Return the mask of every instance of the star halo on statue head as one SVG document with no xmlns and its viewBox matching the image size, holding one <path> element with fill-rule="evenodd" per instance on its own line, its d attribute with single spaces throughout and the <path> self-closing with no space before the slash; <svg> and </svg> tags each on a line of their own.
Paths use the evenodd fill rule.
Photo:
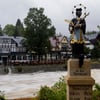
<svg viewBox="0 0 100 100">
<path fill-rule="evenodd" d="M 82 16 L 85 16 L 87 12 L 86 10 L 86 6 L 85 6 L 81 4 L 76 4 L 78 5 L 75 5 L 72 11 L 73 18 L 75 15 L 76 11 L 81 11 L 82 12 Z"/>
</svg>

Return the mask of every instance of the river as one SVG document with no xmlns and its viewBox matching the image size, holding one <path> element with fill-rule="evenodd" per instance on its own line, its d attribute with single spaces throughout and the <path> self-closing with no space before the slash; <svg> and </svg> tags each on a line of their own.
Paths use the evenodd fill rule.
<svg viewBox="0 0 100 100">
<path fill-rule="evenodd" d="M 6 97 L 6 98 L 10 99 L 17 98 L 29 97 L 33 97 L 33 96 L 37 95 L 37 93 L 41 86 L 48 85 L 46 86 L 51 86 L 58 81 L 60 77 L 65 76 L 67 75 L 67 71 L 63 71 L 49 72 L 45 72 L 39 71 L 41 72 L 37 72 L 25 74 L 11 74 L 11 73 L 7 75 L 0 75 L 0 90 L 3 91 L 4 91 L 4 93 Z M 100 73 L 100 69 L 92 69 L 91 71 L 91 75 L 95 80 L 95 82 L 100 84 L 100 76 L 99 78 Z"/>
</svg>

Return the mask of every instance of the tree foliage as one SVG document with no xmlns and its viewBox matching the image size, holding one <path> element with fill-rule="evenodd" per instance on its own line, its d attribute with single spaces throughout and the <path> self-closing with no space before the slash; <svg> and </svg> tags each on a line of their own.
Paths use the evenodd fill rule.
<svg viewBox="0 0 100 100">
<path fill-rule="evenodd" d="M 87 31 L 86 35 L 87 33 L 87 35 L 96 34 L 98 32 L 96 31 Z"/>
<path fill-rule="evenodd" d="M 44 13 L 44 9 L 42 8 L 37 9 L 39 8 L 30 8 L 30 9 L 27 16 L 24 20 L 24 22 L 26 27 L 25 31 L 26 45 L 28 49 L 28 50 L 32 51 L 33 50 L 37 52 L 38 54 L 42 54 L 45 53 L 46 49 L 47 51 L 50 46 L 49 39 L 49 37 L 54 35 L 55 34 L 55 30 L 54 26 L 51 25 L 51 20 L 48 18 L 47 17 Z"/>
<path fill-rule="evenodd" d="M 24 28 L 22 23 L 21 23 L 20 19 L 18 19 L 15 26 L 11 24 L 9 24 L 5 25 L 4 30 L 3 28 L 3 33 L 5 33 L 10 36 L 23 36 L 24 32 Z"/>
<path fill-rule="evenodd" d="M 1 25 L 0 26 L 0 35 L 1 37 L 3 33 Z"/>
<path fill-rule="evenodd" d="M 64 79 L 64 77 L 63 77 L 59 79 L 59 81 L 54 84 L 51 88 L 46 86 L 41 87 L 41 88 L 38 95 L 39 99 L 40 100 L 66 100 L 66 96 L 67 98 L 66 93 L 67 95 L 66 90 L 66 83 Z"/>
<path fill-rule="evenodd" d="M 87 55 L 89 54 L 91 50 L 87 47 L 85 45 L 84 48 L 84 54 Z"/>
<path fill-rule="evenodd" d="M 24 32 L 24 29 L 23 24 L 22 24 L 20 19 L 17 19 L 16 26 L 15 27 L 15 31 L 14 36 L 23 36 Z"/>
<path fill-rule="evenodd" d="M 99 84 L 95 84 L 93 92 L 93 100 L 100 100 L 100 85 Z"/>
<path fill-rule="evenodd" d="M 92 57 L 93 58 L 97 59 L 100 58 L 100 41 L 97 41 L 94 46 L 94 49 L 91 51 Z"/>
<path fill-rule="evenodd" d="M 3 30 L 3 33 L 5 33 L 10 36 L 13 36 L 15 32 L 15 26 L 11 24 L 7 24 L 7 26 L 6 24 Z"/>
<path fill-rule="evenodd" d="M 0 100 L 6 100 L 5 97 L 5 95 L 3 91 L 0 91 Z"/>
</svg>

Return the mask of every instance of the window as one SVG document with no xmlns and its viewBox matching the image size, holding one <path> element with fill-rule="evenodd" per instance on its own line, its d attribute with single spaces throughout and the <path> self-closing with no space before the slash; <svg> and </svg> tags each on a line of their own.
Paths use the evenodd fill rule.
<svg viewBox="0 0 100 100">
<path fill-rule="evenodd" d="M 23 60 L 27 60 L 27 56 L 25 54 L 23 57 Z"/>
<path fill-rule="evenodd" d="M 21 55 L 17 56 L 17 59 L 20 60 L 21 60 Z"/>
<path fill-rule="evenodd" d="M 16 56 L 14 55 L 12 55 L 11 60 L 16 60 Z"/>
</svg>

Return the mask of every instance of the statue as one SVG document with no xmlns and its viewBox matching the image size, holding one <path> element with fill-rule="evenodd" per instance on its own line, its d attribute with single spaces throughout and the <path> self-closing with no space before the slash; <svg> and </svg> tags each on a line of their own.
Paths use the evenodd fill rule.
<svg viewBox="0 0 100 100">
<path fill-rule="evenodd" d="M 84 45 L 85 41 L 84 37 L 86 30 L 86 23 L 85 19 L 86 17 L 89 13 L 87 15 L 85 11 L 84 16 L 85 17 L 81 17 L 82 15 L 82 10 L 83 12 L 82 5 L 86 11 L 86 7 L 85 7 L 81 4 L 77 5 L 81 7 L 76 8 L 78 7 L 76 6 L 74 6 L 75 14 L 77 16 L 70 21 L 66 20 L 65 21 L 69 22 L 69 30 L 71 34 L 71 38 L 70 41 L 72 48 L 72 57 L 75 58 L 79 58 L 79 66 L 81 67 L 83 65 L 84 55 Z M 72 14 L 74 14 L 74 11 L 72 11 Z"/>
</svg>

